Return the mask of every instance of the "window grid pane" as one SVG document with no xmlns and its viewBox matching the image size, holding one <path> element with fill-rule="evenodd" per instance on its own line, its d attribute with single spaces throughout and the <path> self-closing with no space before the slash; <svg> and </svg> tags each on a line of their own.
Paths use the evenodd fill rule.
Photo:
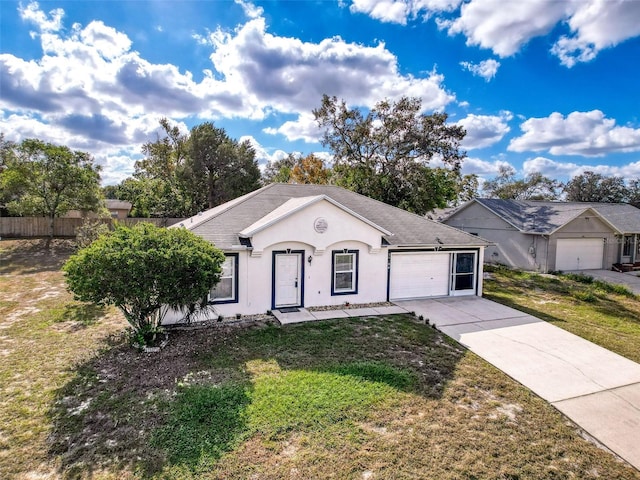
<svg viewBox="0 0 640 480">
<path fill-rule="evenodd" d="M 454 267 L 452 273 L 453 289 L 457 291 L 464 290 L 470 290 L 474 288 L 475 282 L 475 253 L 464 253 L 460 252 L 455 254 Z"/>
<path fill-rule="evenodd" d="M 344 272 L 353 270 L 353 260 L 354 254 L 337 254 L 335 260 L 335 266 L 336 272 Z"/>
<path fill-rule="evenodd" d="M 353 290 L 353 274 L 350 272 L 346 273 L 336 273 L 335 290 Z"/>
<path fill-rule="evenodd" d="M 235 300 L 235 280 L 234 276 L 235 272 L 235 257 L 227 257 L 223 263 L 221 275 L 219 283 L 210 291 L 210 300 Z"/>
<path fill-rule="evenodd" d="M 342 293 L 355 292 L 356 288 L 355 281 L 356 257 L 356 253 L 334 253 L 334 266 L 333 289 L 334 292 Z"/>
</svg>

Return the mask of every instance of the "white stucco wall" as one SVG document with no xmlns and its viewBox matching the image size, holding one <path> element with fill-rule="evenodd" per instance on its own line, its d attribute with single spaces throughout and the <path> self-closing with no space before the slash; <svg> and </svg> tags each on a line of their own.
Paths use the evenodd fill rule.
<svg viewBox="0 0 640 480">
<path fill-rule="evenodd" d="M 272 309 L 273 281 L 273 251 L 303 251 L 304 274 L 303 295 L 304 307 L 331 305 L 340 305 L 344 303 L 364 303 L 386 301 L 387 249 L 381 248 L 382 232 L 329 202 L 323 200 L 299 211 L 256 233 L 251 239 L 253 250 L 239 253 L 239 274 L 238 303 L 215 305 L 216 310 L 222 315 L 249 314 L 263 313 Z M 331 295 L 332 250 L 358 250 L 358 294 Z M 324 233 L 317 232 L 313 227 L 317 218 L 325 218 L 328 227 Z M 307 261 L 310 255 L 312 259 L 311 264 Z"/>
<path fill-rule="evenodd" d="M 315 252 L 319 254 L 331 246 L 346 239 L 356 240 L 375 248 L 380 248 L 382 239 L 382 232 L 324 199 L 290 215 L 270 227 L 256 233 L 251 239 L 254 256 L 269 246 L 286 241 L 296 241 L 313 247 Z M 320 218 L 326 219 L 327 229 L 322 234 L 314 229 L 314 222 Z"/>
<path fill-rule="evenodd" d="M 302 286 L 304 307 L 340 305 L 348 302 L 353 304 L 383 302 L 387 300 L 388 266 L 388 248 L 382 246 L 382 231 L 325 200 L 321 200 L 289 215 L 279 219 L 269 226 L 254 233 L 251 239 L 252 249 L 230 252 L 238 255 L 238 280 L 237 302 L 216 304 L 210 317 L 261 314 L 273 309 L 273 286 L 274 252 L 293 251 L 302 251 L 304 279 Z M 332 295 L 332 259 L 334 250 L 341 251 L 346 250 L 358 250 L 357 294 Z M 480 269 L 478 276 L 478 295 L 482 294 L 482 269 L 483 249 L 479 249 Z M 318 217 L 326 220 L 327 228 L 323 233 L 316 231 L 314 225 Z M 179 321 L 175 315 L 167 318 L 167 323 Z"/>
</svg>

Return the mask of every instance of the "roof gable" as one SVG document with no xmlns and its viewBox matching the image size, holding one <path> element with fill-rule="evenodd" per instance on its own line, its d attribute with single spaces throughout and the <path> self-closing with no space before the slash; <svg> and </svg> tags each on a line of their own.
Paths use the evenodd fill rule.
<svg viewBox="0 0 640 480">
<path fill-rule="evenodd" d="M 313 196 L 306 197 L 290 198 L 286 202 L 252 224 L 240 232 L 238 236 L 246 238 L 250 237 L 262 230 L 271 226 L 299 211 L 319 202 L 326 201 L 354 217 L 378 230 L 385 235 L 392 235 L 392 233 L 349 209 L 326 195 L 322 194 Z"/>
<path fill-rule="evenodd" d="M 617 233 L 640 233 L 640 210 L 628 204 L 617 204 L 574 202 L 561 202 L 478 198 L 471 201 L 468 205 L 475 202 L 483 206 L 521 232 L 533 234 L 552 234 L 586 212 L 591 212 L 609 226 Z M 459 213 L 465 206 L 453 214 L 452 217 Z"/>
</svg>

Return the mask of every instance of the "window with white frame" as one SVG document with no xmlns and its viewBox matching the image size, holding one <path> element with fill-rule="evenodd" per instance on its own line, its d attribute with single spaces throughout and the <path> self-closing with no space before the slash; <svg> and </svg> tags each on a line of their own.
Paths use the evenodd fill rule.
<svg viewBox="0 0 640 480">
<path fill-rule="evenodd" d="M 209 292 L 209 301 L 212 303 L 233 303 L 238 301 L 237 295 L 238 281 L 238 254 L 225 254 L 226 258 L 222 266 L 222 270 L 219 283 Z"/>
<path fill-rule="evenodd" d="M 332 295 L 353 294 L 357 294 L 358 286 L 358 250 L 338 250 L 333 252 L 332 261 Z"/>
</svg>

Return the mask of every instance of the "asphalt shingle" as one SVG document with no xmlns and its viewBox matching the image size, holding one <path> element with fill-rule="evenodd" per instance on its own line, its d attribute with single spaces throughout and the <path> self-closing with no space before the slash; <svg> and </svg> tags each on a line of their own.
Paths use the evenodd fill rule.
<svg viewBox="0 0 640 480">
<path fill-rule="evenodd" d="M 402 247 L 465 246 L 486 246 L 490 242 L 457 229 L 425 218 L 336 186 L 318 185 L 271 184 L 251 193 L 181 222 L 182 226 L 189 229 L 223 249 L 228 249 L 241 244 L 238 234 L 293 198 L 297 198 L 325 195 L 350 210 L 392 233 L 392 235 L 383 235 L 384 241 L 390 246 Z"/>
<path fill-rule="evenodd" d="M 560 202 L 479 198 L 474 201 L 484 206 L 523 232 L 528 233 L 549 234 L 568 223 L 589 208 L 595 211 L 605 220 L 614 227 L 617 233 L 623 234 L 640 233 L 640 209 L 628 204 L 572 202 Z"/>
</svg>

